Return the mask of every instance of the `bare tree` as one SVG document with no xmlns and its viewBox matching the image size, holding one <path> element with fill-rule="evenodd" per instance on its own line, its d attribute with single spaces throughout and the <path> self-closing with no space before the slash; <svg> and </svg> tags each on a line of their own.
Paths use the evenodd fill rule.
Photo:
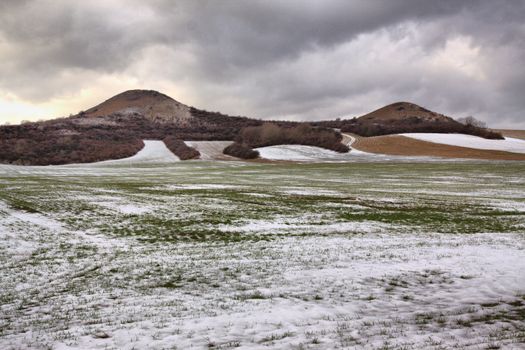
<svg viewBox="0 0 525 350">
<path fill-rule="evenodd" d="M 460 118 L 459 117 L 458 122 L 468 126 L 472 126 L 480 128 L 485 129 L 487 128 L 487 124 L 484 122 L 477 119 L 472 116 L 466 116 L 468 117 Z"/>
</svg>

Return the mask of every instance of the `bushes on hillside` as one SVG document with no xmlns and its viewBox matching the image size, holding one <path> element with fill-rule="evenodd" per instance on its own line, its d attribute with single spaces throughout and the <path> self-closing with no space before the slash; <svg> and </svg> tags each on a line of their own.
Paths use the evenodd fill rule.
<svg viewBox="0 0 525 350">
<path fill-rule="evenodd" d="M 341 127 L 342 132 L 354 133 L 358 135 L 367 137 L 403 133 L 455 133 L 466 134 L 491 139 L 503 139 L 502 135 L 487 129 L 481 128 L 471 125 L 464 125 L 455 121 L 434 123 L 435 122 L 428 122 L 417 119 L 413 119 L 407 118 L 406 120 L 380 124 L 376 123 L 358 122 L 348 123 Z"/>
<path fill-rule="evenodd" d="M 478 128 L 487 129 L 487 124 L 484 122 L 475 118 L 472 116 L 467 116 L 469 117 L 459 118 L 457 120 L 458 122 L 465 125 L 470 125 Z"/>
<path fill-rule="evenodd" d="M 255 150 L 254 150 L 248 146 L 237 142 L 234 143 L 226 147 L 223 151 L 223 153 L 231 156 L 243 159 L 254 159 L 259 157 L 259 152 Z"/>
<path fill-rule="evenodd" d="M 247 127 L 242 129 L 236 141 L 254 148 L 276 145 L 287 144 L 295 144 L 321 147 L 342 153 L 348 152 L 349 148 L 341 143 L 342 137 L 340 133 L 334 130 L 325 128 L 313 127 L 307 124 L 299 124 L 291 126 L 280 126 L 274 123 L 266 123 L 260 126 Z"/>
<path fill-rule="evenodd" d="M 55 165 L 75 163 L 84 163 L 101 161 L 111 159 L 117 159 L 129 157 L 135 154 L 144 147 L 143 141 L 139 139 L 98 139 L 76 135 L 55 138 L 17 139 L 0 139 L 0 162 L 21 165 Z"/>
<path fill-rule="evenodd" d="M 185 142 L 172 136 L 168 136 L 163 140 L 169 150 L 182 160 L 196 159 L 200 156 L 200 152 L 194 148 L 191 147 L 185 144 Z"/>
<path fill-rule="evenodd" d="M 168 147 L 182 159 L 191 159 L 197 157 L 197 151 L 176 140 L 237 140 L 244 145 L 231 148 L 231 152 L 245 158 L 257 157 L 250 148 L 254 147 L 285 143 L 313 145 L 344 152 L 347 148 L 340 144 L 340 136 L 337 132 L 321 128 L 315 128 L 295 122 L 279 121 L 262 128 L 263 121 L 244 117 L 234 117 L 214 112 L 209 112 L 191 108 L 192 121 L 186 124 L 167 123 L 159 124 L 137 113 L 125 114 L 113 114 L 94 118 L 75 116 L 42 122 L 0 127 L 0 163 L 31 164 L 35 165 L 79 163 L 121 158 L 133 155 L 142 148 L 144 139 L 165 140 Z M 251 143 L 244 142 L 243 137 L 239 137 L 241 130 L 246 130 L 246 137 Z M 256 133 L 248 137 L 251 131 Z M 261 131 L 261 137 L 256 136 Z"/>
<path fill-rule="evenodd" d="M 451 119 L 447 121 L 426 121 L 416 116 L 412 116 L 401 120 L 392 120 L 379 122 L 375 121 L 357 119 L 357 118 L 342 120 L 337 120 L 317 122 L 312 123 L 314 125 L 339 129 L 343 132 L 352 133 L 365 137 L 404 133 L 458 133 L 471 135 L 491 139 L 503 139 L 502 135 L 489 129 L 472 124 L 463 124 Z"/>
<path fill-rule="evenodd" d="M 93 118 L 75 116 L 42 122 L 8 126 L 0 126 L 0 163 L 36 165 L 79 163 L 121 158 L 133 155 L 142 148 L 144 139 L 164 140 L 169 148 L 182 159 L 192 159 L 198 157 L 198 152 L 179 140 L 235 140 L 238 144 L 228 149 L 227 154 L 243 158 L 257 157 L 251 148 L 283 144 L 295 144 L 316 146 L 340 152 L 347 152 L 349 148 L 341 143 L 341 135 L 334 128 L 364 136 L 373 136 L 409 132 L 462 133 L 493 139 L 502 139 L 502 135 L 485 128 L 481 128 L 479 124 L 466 119 L 465 125 L 453 120 L 436 122 L 425 121 L 415 116 L 400 120 L 377 122 L 357 119 L 339 120 L 305 123 L 281 121 L 268 122 L 244 117 L 233 117 L 219 113 L 200 110 L 191 107 L 192 121 L 185 124 L 167 123 L 159 124 L 137 113 L 131 114 L 115 114 Z"/>
<path fill-rule="evenodd" d="M 82 118 L 77 116 L 21 125 L 0 126 L 0 163 L 34 165 L 81 163 L 121 158 L 134 155 L 144 146 L 142 140 L 147 139 L 163 140 L 171 136 L 175 140 L 233 140 L 239 132 L 243 126 L 261 123 L 260 121 L 237 117 L 229 117 L 221 114 L 216 121 L 213 116 L 207 114 L 192 121 L 191 125 L 164 124 L 160 125 L 139 114 L 120 115 L 119 113 L 95 118 Z M 198 156 L 197 151 L 177 142 L 171 146 L 172 151 L 182 159 L 190 159 Z"/>
</svg>

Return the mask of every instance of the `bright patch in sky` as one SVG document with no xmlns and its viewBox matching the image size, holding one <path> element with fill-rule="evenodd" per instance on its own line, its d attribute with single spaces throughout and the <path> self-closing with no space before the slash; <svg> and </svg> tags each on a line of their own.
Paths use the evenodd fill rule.
<svg viewBox="0 0 525 350">
<path fill-rule="evenodd" d="M 437 69 L 445 69 L 450 68 L 455 70 L 459 73 L 478 80 L 485 80 L 486 78 L 485 74 L 480 64 L 480 48 L 472 45 L 471 38 L 462 36 L 447 40 L 445 45 L 436 55 L 433 59 L 432 62 Z"/>
</svg>

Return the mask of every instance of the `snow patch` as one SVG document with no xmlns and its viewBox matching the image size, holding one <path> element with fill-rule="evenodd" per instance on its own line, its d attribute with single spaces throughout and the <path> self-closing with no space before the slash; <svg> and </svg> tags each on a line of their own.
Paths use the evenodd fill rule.
<svg viewBox="0 0 525 350">
<path fill-rule="evenodd" d="M 283 190 L 282 189 L 282 193 L 293 195 L 312 196 L 339 196 L 343 195 L 339 192 L 337 191 L 322 189 L 310 188 L 287 188 Z"/>
<path fill-rule="evenodd" d="M 103 201 L 105 202 L 92 202 L 90 203 L 94 204 L 110 209 L 115 210 L 123 214 L 132 215 L 138 215 L 146 213 L 151 211 L 151 208 L 146 207 L 142 207 L 132 204 L 126 204 L 115 202 L 109 202 Z"/>
<path fill-rule="evenodd" d="M 230 141 L 185 141 L 185 144 L 190 147 L 194 148 L 200 152 L 200 159 L 205 160 L 210 160 L 225 159 L 230 157 L 222 153 L 225 148 L 234 142 Z"/>
<path fill-rule="evenodd" d="M 166 163 L 180 161 L 180 159 L 169 150 L 166 146 L 163 141 L 155 140 L 144 140 L 144 146 L 138 153 L 131 157 L 121 159 L 104 161 L 95 163 L 96 164 L 116 164 L 149 163 Z"/>
<path fill-rule="evenodd" d="M 295 145 L 278 145 L 276 146 L 271 146 L 258 148 L 255 150 L 259 151 L 261 159 L 262 158 L 273 160 L 282 160 L 305 161 L 332 160 L 338 161 L 345 160 L 352 157 L 352 152 L 348 153 L 341 153 L 313 146 Z"/>
<path fill-rule="evenodd" d="M 265 234 L 300 233 L 315 233 L 319 234 L 332 233 L 375 233 L 383 231 L 391 227 L 385 224 L 374 222 L 343 222 L 316 224 L 306 223 L 307 218 L 281 218 L 283 219 L 265 220 L 250 220 L 243 223 L 237 223 L 230 225 L 217 225 L 218 231 L 229 232 L 258 233 Z"/>
<path fill-rule="evenodd" d="M 512 138 L 506 138 L 503 140 L 492 140 L 470 135 L 460 134 L 421 133 L 405 133 L 400 135 L 423 141 L 449 145 L 463 147 L 478 149 L 504 151 L 518 153 L 525 153 L 525 141 L 523 140 Z"/>
<path fill-rule="evenodd" d="M 242 186 L 237 185 L 217 184 L 182 184 L 180 185 L 168 185 L 160 187 L 154 187 L 154 189 L 159 190 L 203 190 L 224 189 L 233 189 L 241 187 Z"/>
<path fill-rule="evenodd" d="M 410 157 L 390 156 L 365 152 L 352 148 L 346 153 L 340 153 L 330 150 L 314 146 L 296 145 L 277 145 L 275 146 L 262 147 L 255 149 L 260 152 L 260 157 L 265 159 L 272 160 L 297 161 L 302 162 L 318 162 L 322 161 L 329 162 L 346 162 L 369 161 L 382 161 L 395 159 L 400 161 L 412 159 Z M 428 157 L 424 158 L 420 157 L 422 159 L 431 160 Z"/>
</svg>

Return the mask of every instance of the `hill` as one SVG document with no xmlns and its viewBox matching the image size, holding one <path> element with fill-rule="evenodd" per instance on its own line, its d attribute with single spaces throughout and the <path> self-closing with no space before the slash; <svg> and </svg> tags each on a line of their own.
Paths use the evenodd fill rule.
<svg viewBox="0 0 525 350">
<path fill-rule="evenodd" d="M 439 123 L 446 123 L 455 122 L 453 119 L 442 114 L 437 113 L 412 103 L 406 102 L 396 102 L 359 117 L 359 121 L 363 122 L 382 123 L 392 123 L 402 121 L 412 120 L 416 123 L 420 122 Z"/>
<path fill-rule="evenodd" d="M 492 139 L 502 139 L 503 137 L 499 133 L 473 125 L 466 125 L 457 121 L 452 118 L 409 102 L 396 102 L 359 117 L 351 119 L 322 122 L 315 123 L 320 126 L 331 127 L 340 129 L 341 131 L 367 137 L 394 134 L 423 132 L 426 133 L 458 133 L 472 135 Z"/>
<path fill-rule="evenodd" d="M 133 156 L 144 146 L 143 140 L 163 140 L 170 150 L 182 159 L 190 159 L 199 156 L 199 152 L 185 145 L 182 141 L 231 141 L 237 139 L 242 129 L 250 127 L 261 127 L 266 121 L 239 116 L 231 116 L 216 112 L 210 112 L 185 105 L 159 92 L 148 90 L 130 90 L 117 95 L 86 111 L 66 118 L 8 126 L 0 126 L 0 163 L 27 165 L 42 165 L 96 162 Z M 341 148 L 339 144 L 340 134 L 328 129 L 332 143 L 324 142 L 318 146 L 332 145 Z M 276 121 L 274 124 L 291 131 L 299 122 Z M 327 132 L 322 127 L 312 131 L 320 134 Z M 308 143 L 313 139 L 309 134 Z M 302 142 L 296 138 L 295 142 Z"/>
<path fill-rule="evenodd" d="M 126 115 L 131 114 L 139 114 L 154 122 L 165 123 L 176 123 L 180 125 L 188 125 L 193 120 L 189 107 L 179 102 L 168 96 L 153 90 L 129 90 L 115 96 L 92 108 L 83 113 L 82 116 L 90 118 L 118 114 Z"/>
<path fill-rule="evenodd" d="M 500 134 L 471 125 L 464 125 L 448 117 L 407 102 L 399 102 L 384 107 L 358 118 L 317 122 L 266 121 L 239 116 L 231 116 L 217 112 L 210 112 L 185 105 L 162 93 L 150 90 L 129 90 L 115 96 L 85 111 L 67 118 L 9 126 L 0 126 L 0 163 L 28 165 L 43 165 L 94 162 L 129 157 L 137 153 L 144 145 L 143 140 L 163 140 L 169 149 L 181 159 L 190 159 L 200 156 L 198 151 L 186 145 L 183 141 L 236 141 L 235 149 L 251 155 L 251 148 L 285 144 L 307 145 L 320 147 L 343 153 L 348 151 L 348 147 L 341 144 L 342 136 L 336 129 L 363 136 L 371 136 L 413 132 L 461 133 L 491 138 L 501 138 Z"/>
</svg>

